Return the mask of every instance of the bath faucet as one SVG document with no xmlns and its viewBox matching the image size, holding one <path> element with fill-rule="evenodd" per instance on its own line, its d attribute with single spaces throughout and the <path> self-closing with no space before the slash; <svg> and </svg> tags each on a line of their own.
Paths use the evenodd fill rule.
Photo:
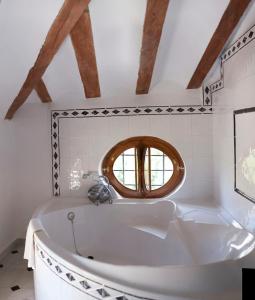
<svg viewBox="0 0 255 300">
<path fill-rule="evenodd" d="M 88 191 L 88 197 L 90 201 L 97 205 L 104 203 L 107 201 L 110 203 L 108 204 L 112 204 L 113 200 L 113 196 L 111 191 L 110 188 L 109 180 L 106 176 L 102 175 L 98 177 L 98 183 L 90 188 Z"/>
</svg>

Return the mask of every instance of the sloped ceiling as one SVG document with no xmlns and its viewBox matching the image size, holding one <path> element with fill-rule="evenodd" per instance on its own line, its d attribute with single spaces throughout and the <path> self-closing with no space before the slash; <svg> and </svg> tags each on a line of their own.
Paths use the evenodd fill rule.
<svg viewBox="0 0 255 300">
<path fill-rule="evenodd" d="M 90 9 L 102 96 L 106 97 L 126 95 L 134 95 L 135 91 L 139 62 L 143 26 L 146 4 L 146 0 L 91 0 Z M 153 76 L 151 91 L 164 83 L 168 82 L 180 89 L 185 89 L 230 0 L 171 0 L 168 11 Z M 0 96 L 2 104 L 7 108 L 18 92 L 36 58 L 48 31 L 64 0 L 2 0 L 0 7 L 0 34 L 1 38 L 0 49 Z M 64 43 L 44 75 L 45 82 L 54 102 L 61 102 L 63 98 L 78 99 L 84 100 L 84 94 L 72 45 L 69 37 Z"/>
</svg>

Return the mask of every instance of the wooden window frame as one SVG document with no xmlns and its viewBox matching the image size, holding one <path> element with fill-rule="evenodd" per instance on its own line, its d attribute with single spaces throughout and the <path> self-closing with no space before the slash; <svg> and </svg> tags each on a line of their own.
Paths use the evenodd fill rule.
<svg viewBox="0 0 255 300">
<path fill-rule="evenodd" d="M 168 195 L 172 192 L 179 186 L 182 181 L 184 177 L 185 172 L 184 163 L 179 153 L 172 145 L 165 141 L 161 139 L 155 137 L 147 136 L 139 136 L 137 137 L 132 137 L 120 142 L 113 147 L 106 155 L 103 160 L 102 165 L 102 171 L 103 175 L 107 176 L 111 184 L 121 196 L 129 198 L 159 198 Z M 144 174 L 144 164 L 146 149 L 148 148 L 155 148 L 161 151 L 170 158 L 173 164 L 173 173 L 170 179 L 161 187 L 155 190 L 150 191 L 146 189 Z M 126 187 L 121 183 L 117 179 L 114 174 L 113 167 L 115 160 L 126 150 L 132 148 L 136 148 L 137 153 L 138 175 L 138 190 L 132 190 Z"/>
</svg>

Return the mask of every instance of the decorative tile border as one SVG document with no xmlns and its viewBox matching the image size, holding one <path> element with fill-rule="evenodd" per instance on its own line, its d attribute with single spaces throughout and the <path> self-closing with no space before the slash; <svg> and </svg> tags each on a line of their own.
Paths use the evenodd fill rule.
<svg viewBox="0 0 255 300">
<path fill-rule="evenodd" d="M 203 105 L 208 106 L 212 106 L 212 96 L 210 86 L 206 85 L 204 85 L 203 88 Z"/>
<path fill-rule="evenodd" d="M 254 25 L 249 29 L 230 46 L 223 52 L 220 58 L 221 64 L 220 69 L 221 67 L 221 78 L 215 82 L 211 84 L 208 84 L 203 87 L 203 104 L 206 105 L 212 105 L 212 100 L 213 102 L 212 95 L 213 93 L 223 88 L 224 88 L 224 63 L 234 56 L 237 53 L 243 48 L 249 44 L 249 43 L 255 39 L 255 25 Z"/>
<path fill-rule="evenodd" d="M 223 88 L 224 88 L 224 83 L 223 79 L 221 79 L 219 80 L 214 83 L 210 85 L 211 97 L 213 93 Z"/>
<path fill-rule="evenodd" d="M 113 117 L 155 115 L 185 115 L 208 114 L 212 114 L 212 107 L 200 105 L 185 105 L 181 106 L 150 106 L 128 107 L 97 108 L 89 109 L 79 109 L 59 110 L 55 110 L 51 112 L 51 136 L 52 158 L 52 187 L 54 196 L 60 196 L 60 185 L 59 181 L 60 171 L 60 155 L 59 132 L 59 120 L 65 118 L 84 118 L 107 117 Z"/>
<path fill-rule="evenodd" d="M 146 298 L 126 293 L 90 279 L 66 267 L 60 263 L 54 258 L 47 253 L 40 245 L 36 244 L 36 254 L 39 258 L 47 267 L 49 269 L 57 276 L 63 280 L 68 284 L 72 286 L 80 291 L 85 294 L 97 300 L 107 299 L 116 300 L 154 300 L 151 298 Z"/>
<path fill-rule="evenodd" d="M 225 50 L 221 56 L 221 59 L 223 63 L 227 61 L 228 59 L 232 57 L 240 50 L 244 47 L 248 45 L 255 37 L 255 25 L 253 25 L 250 29 L 239 38 L 238 38 L 236 42 L 235 42 L 226 50 Z"/>
<path fill-rule="evenodd" d="M 189 114 L 193 114 L 210 113 L 213 111 L 202 105 L 182 105 L 180 106 L 148 106 L 126 107 L 100 108 L 82 109 L 78 109 L 58 110 L 52 111 L 52 119 L 65 118 L 69 118 L 102 117 L 128 116 L 147 115 L 172 115 Z"/>
</svg>

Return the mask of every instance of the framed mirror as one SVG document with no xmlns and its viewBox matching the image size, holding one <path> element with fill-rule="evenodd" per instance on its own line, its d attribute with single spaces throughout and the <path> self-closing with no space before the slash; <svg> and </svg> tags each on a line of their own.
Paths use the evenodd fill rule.
<svg viewBox="0 0 255 300">
<path fill-rule="evenodd" d="M 234 111 L 234 176 L 234 190 L 241 195 L 247 199 L 255 203 L 255 136 L 254 132 L 255 120 L 255 107 L 251 107 L 253 108 L 248 108 Z"/>
</svg>

